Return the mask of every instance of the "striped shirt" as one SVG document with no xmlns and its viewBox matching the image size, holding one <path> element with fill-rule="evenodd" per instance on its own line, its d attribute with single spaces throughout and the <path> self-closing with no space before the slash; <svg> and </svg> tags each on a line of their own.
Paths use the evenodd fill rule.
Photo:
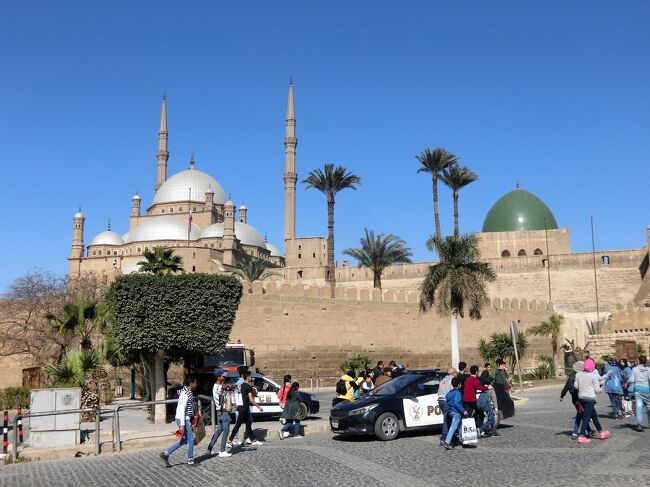
<svg viewBox="0 0 650 487">
<path fill-rule="evenodd" d="M 192 391 L 185 385 L 181 390 L 179 396 L 176 412 L 175 419 L 180 421 L 182 425 L 187 420 L 191 420 L 194 415 L 194 395 Z"/>
</svg>

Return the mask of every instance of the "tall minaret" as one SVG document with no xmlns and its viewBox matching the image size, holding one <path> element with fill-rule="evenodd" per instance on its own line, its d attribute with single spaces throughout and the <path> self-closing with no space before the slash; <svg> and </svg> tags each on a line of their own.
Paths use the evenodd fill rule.
<svg viewBox="0 0 650 487">
<path fill-rule="evenodd" d="M 286 125 L 284 142 L 285 148 L 284 198 L 284 237 L 285 241 L 295 239 L 295 221 L 296 199 L 296 183 L 297 179 L 296 168 L 296 152 L 297 140 L 295 132 L 295 123 L 294 100 L 292 79 L 290 80 L 286 121 Z M 285 256 L 286 254 L 286 242 L 285 244 Z"/>
<path fill-rule="evenodd" d="M 73 218 L 73 237 L 70 255 L 68 259 L 69 261 L 69 276 L 79 276 L 81 273 L 81 263 L 84 256 L 84 226 L 85 218 L 80 208 Z"/>
<path fill-rule="evenodd" d="M 157 169 L 157 181 L 155 187 L 156 192 L 162 184 L 166 181 L 167 169 L 167 162 L 169 157 L 168 146 L 167 117 L 166 97 L 163 95 L 162 103 L 160 124 L 158 145 L 157 158 L 158 162 Z"/>
</svg>

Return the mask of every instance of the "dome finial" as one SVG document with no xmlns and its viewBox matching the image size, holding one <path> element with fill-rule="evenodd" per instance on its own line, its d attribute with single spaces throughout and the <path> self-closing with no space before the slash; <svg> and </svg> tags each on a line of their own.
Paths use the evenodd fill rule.
<svg viewBox="0 0 650 487">
<path fill-rule="evenodd" d="M 108 218 L 107 231 L 111 231 L 111 224 L 110 217 Z"/>
<path fill-rule="evenodd" d="M 191 169 L 195 169 L 195 163 L 196 163 L 195 159 L 194 152 L 192 152 L 190 157 L 189 164 L 189 168 Z"/>
<path fill-rule="evenodd" d="M 520 189 L 520 184 L 518 178 L 516 181 L 516 189 Z"/>
<path fill-rule="evenodd" d="M 265 230 L 264 238 L 265 242 L 268 242 L 267 233 Z"/>
</svg>

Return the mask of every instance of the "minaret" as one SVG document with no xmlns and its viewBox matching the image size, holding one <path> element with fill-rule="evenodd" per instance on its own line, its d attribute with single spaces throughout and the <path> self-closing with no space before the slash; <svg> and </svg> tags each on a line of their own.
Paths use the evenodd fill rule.
<svg viewBox="0 0 650 487">
<path fill-rule="evenodd" d="M 239 208 L 239 221 L 242 223 L 247 223 L 247 208 L 243 203 Z"/>
<path fill-rule="evenodd" d="M 223 252 L 223 263 L 232 266 L 236 265 L 236 258 L 234 252 L 236 248 L 235 223 L 234 215 L 235 213 L 235 204 L 229 199 L 224 205 L 224 227 L 222 244 Z"/>
<path fill-rule="evenodd" d="M 83 214 L 79 208 L 79 211 L 74 215 L 73 220 L 73 237 L 70 256 L 69 259 L 80 259 L 83 257 L 84 247 L 84 243 L 83 239 L 85 218 Z M 71 262 L 71 270 L 73 268 Z"/>
<path fill-rule="evenodd" d="M 132 201 L 132 209 L 131 216 L 135 217 L 139 217 L 140 216 L 140 212 L 141 200 L 140 196 L 137 193 L 133 196 Z"/>
<path fill-rule="evenodd" d="M 296 152 L 297 140 L 295 132 L 295 123 L 294 100 L 292 79 L 290 80 L 284 142 L 285 148 L 284 198 L 284 237 L 285 241 L 295 239 L 295 221 L 296 199 L 296 183 L 297 179 L 296 168 Z M 286 254 L 286 242 L 285 244 L 285 256 Z"/>
<path fill-rule="evenodd" d="M 155 187 L 156 192 L 162 184 L 166 181 L 167 169 L 167 162 L 169 157 L 168 146 L 167 117 L 166 97 L 163 95 L 162 103 L 160 124 L 158 145 L 157 158 L 158 162 L 157 169 L 157 181 Z"/>
</svg>

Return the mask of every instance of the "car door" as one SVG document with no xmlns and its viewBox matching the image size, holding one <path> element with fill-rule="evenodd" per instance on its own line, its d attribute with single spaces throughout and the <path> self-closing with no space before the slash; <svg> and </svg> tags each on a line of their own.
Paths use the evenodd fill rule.
<svg viewBox="0 0 650 487">
<path fill-rule="evenodd" d="M 411 385 L 407 388 L 402 398 L 404 413 L 404 420 L 407 428 L 411 428 L 441 424 L 443 423 L 443 415 L 438 403 L 438 396 L 439 378 L 429 378 Z"/>
<path fill-rule="evenodd" d="M 282 411 L 277 394 L 279 387 L 268 379 L 259 377 L 254 379 L 253 384 L 258 391 L 256 401 L 263 409 L 262 414 L 267 415 L 279 415 Z M 257 408 L 252 408 L 254 414 L 261 414 Z"/>
</svg>

